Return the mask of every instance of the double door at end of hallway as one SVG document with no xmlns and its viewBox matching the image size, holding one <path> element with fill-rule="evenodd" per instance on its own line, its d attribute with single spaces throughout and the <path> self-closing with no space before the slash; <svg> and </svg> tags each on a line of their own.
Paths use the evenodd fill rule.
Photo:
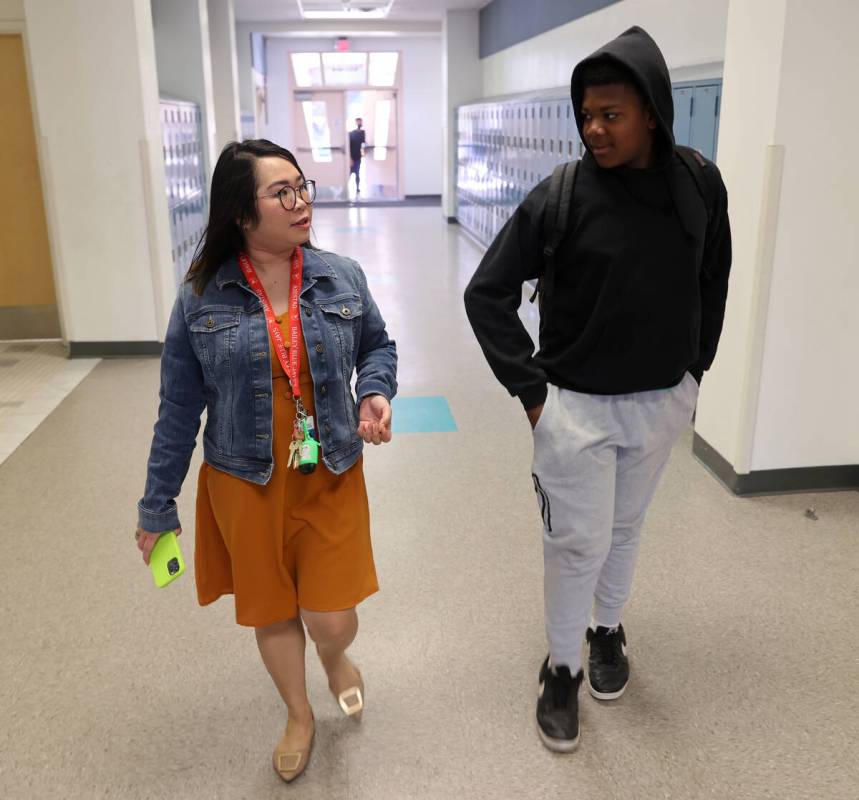
<svg viewBox="0 0 859 800">
<path fill-rule="evenodd" d="M 321 202 L 355 199 L 357 191 L 355 178 L 350 174 L 351 163 L 348 133 L 355 128 L 355 118 L 362 119 L 365 135 L 364 156 L 360 163 L 360 197 L 364 200 L 391 200 L 400 198 L 399 188 L 397 92 L 393 90 L 337 90 L 295 91 L 294 116 L 298 160 L 308 179 L 315 179 L 317 187 L 317 199 Z"/>
</svg>

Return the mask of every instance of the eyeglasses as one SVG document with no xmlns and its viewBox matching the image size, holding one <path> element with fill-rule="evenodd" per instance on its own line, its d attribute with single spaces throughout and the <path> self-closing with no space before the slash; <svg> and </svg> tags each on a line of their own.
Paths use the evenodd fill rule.
<svg viewBox="0 0 859 800">
<path fill-rule="evenodd" d="M 305 180 L 299 187 L 285 186 L 275 193 L 261 196 L 259 197 L 274 198 L 278 198 L 283 208 L 288 211 L 294 210 L 299 195 L 303 201 L 309 205 L 313 203 L 316 197 L 316 184 L 315 180 Z"/>
</svg>

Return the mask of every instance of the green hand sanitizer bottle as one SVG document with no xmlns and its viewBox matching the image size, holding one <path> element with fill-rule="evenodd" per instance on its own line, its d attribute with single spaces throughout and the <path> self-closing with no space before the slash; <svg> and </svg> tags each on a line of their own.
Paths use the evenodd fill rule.
<svg viewBox="0 0 859 800">
<path fill-rule="evenodd" d="M 306 418 L 302 420 L 302 429 L 304 437 L 299 450 L 299 471 L 303 474 L 310 474 L 314 472 L 318 463 L 319 455 L 319 444 L 313 437 L 312 432 L 308 424 L 308 420 Z"/>
</svg>

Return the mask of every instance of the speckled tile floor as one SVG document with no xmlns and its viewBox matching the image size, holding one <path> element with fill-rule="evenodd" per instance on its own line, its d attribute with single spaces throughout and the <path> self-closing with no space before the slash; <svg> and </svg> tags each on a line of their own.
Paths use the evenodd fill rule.
<svg viewBox="0 0 859 800">
<path fill-rule="evenodd" d="M 256 653 L 252 632 L 235 626 L 229 600 L 199 609 L 191 575 L 164 591 L 155 590 L 132 541 L 135 504 L 142 491 L 158 387 L 158 361 L 102 361 L 0 466 L 0 592 L 0 798 L 151 798 L 353 800 L 567 798 L 621 799 L 852 798 L 859 796 L 859 660 L 851 637 L 859 603 L 859 493 L 734 499 L 691 457 L 691 431 L 678 443 L 648 519 L 634 593 L 625 616 L 634 676 L 622 700 L 603 705 L 582 696 L 582 742 L 578 753 L 559 757 L 544 750 L 533 731 L 536 673 L 543 655 L 540 521 L 530 478 L 530 434 L 521 409 L 494 382 L 465 321 L 460 295 L 479 258 L 477 248 L 441 220 L 438 208 L 329 209 L 316 214 L 318 243 L 361 260 L 400 351 L 402 396 L 445 396 L 457 424 L 456 433 L 403 434 L 365 459 L 381 592 L 361 607 L 362 628 L 353 651 L 367 679 L 368 705 L 361 727 L 339 719 L 319 665 L 308 655 L 310 689 L 319 724 L 311 766 L 299 782 L 287 787 L 273 774 L 268 757 L 284 723 L 284 712 Z M 197 451 L 180 505 L 186 530 L 192 530 Z M 182 545 L 192 561 L 191 536 Z M 814 505 L 818 521 L 803 516 Z"/>
<path fill-rule="evenodd" d="M 0 341 L 0 464 L 26 439 L 98 363 L 98 359 L 68 359 L 66 349 L 62 342 L 51 340 L 34 341 Z"/>
</svg>

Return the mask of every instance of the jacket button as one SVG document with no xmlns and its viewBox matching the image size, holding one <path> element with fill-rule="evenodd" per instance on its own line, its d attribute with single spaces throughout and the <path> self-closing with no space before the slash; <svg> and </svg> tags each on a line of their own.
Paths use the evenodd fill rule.
<svg viewBox="0 0 859 800">
<path fill-rule="evenodd" d="M 324 348 L 322 344 L 317 344 L 315 347 L 315 351 L 320 354 L 324 353 Z"/>
<path fill-rule="evenodd" d="M 257 434 L 257 438 L 262 440 L 266 440 L 270 438 L 268 434 Z"/>
<path fill-rule="evenodd" d="M 331 427 L 329 424 L 325 424 L 324 427 L 324 432 L 330 434 L 331 432 Z"/>
<path fill-rule="evenodd" d="M 207 321 L 206 320 L 205 326 L 210 329 L 213 328 L 215 324 L 213 318 L 210 316 Z"/>
<path fill-rule="evenodd" d="M 344 306 L 341 310 L 342 315 L 347 317 L 351 315 L 351 311 L 348 307 Z"/>
<path fill-rule="evenodd" d="M 327 394 L 327 385 L 322 385 L 320 388 L 320 393 L 323 395 Z"/>
<path fill-rule="evenodd" d="M 311 308 L 307 307 L 305 309 L 305 313 L 307 316 L 311 316 L 312 315 L 312 311 Z"/>
</svg>

